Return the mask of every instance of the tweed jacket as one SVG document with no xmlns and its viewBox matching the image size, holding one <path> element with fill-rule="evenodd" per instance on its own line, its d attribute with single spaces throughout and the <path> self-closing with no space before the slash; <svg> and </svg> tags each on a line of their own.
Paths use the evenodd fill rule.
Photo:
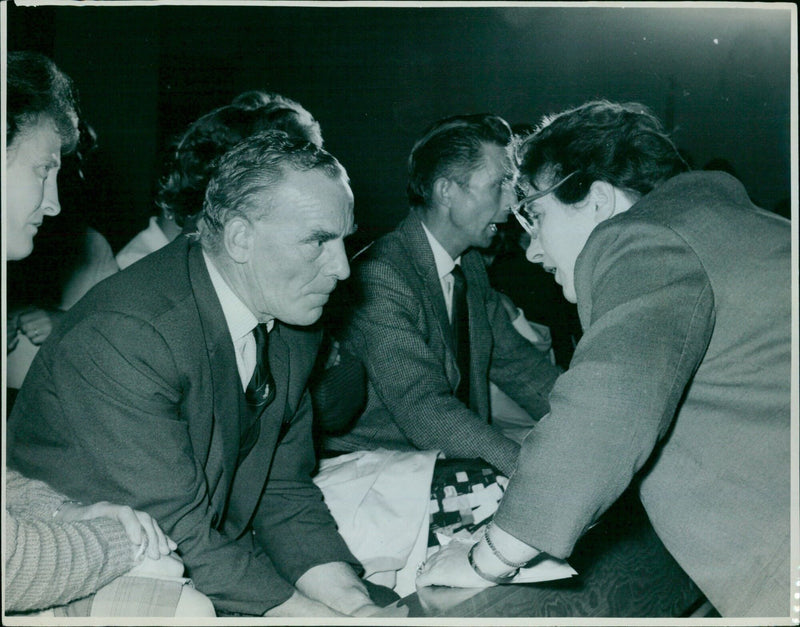
<svg viewBox="0 0 800 627">
<path fill-rule="evenodd" d="M 460 379 L 446 306 L 433 255 L 419 218 L 414 211 L 392 232 L 379 239 L 355 266 L 351 282 L 355 311 L 345 333 L 343 346 L 361 359 L 366 367 L 369 379 L 367 405 L 351 432 L 328 441 L 328 448 L 343 450 L 383 448 L 398 449 L 439 449 L 449 457 L 483 458 L 508 475 L 513 471 L 519 447 L 489 423 L 489 379 L 495 383 L 537 419 L 548 411 L 547 395 L 559 371 L 546 357 L 515 331 L 495 291 L 490 286 L 482 257 L 475 249 L 462 255 L 461 264 L 467 282 L 470 331 L 470 385 L 476 406 L 473 412 L 453 395 Z"/>
<path fill-rule="evenodd" d="M 645 196 L 627 211 L 600 224 L 590 236 L 575 265 L 575 283 L 579 312 L 585 331 L 568 370 L 557 382 L 550 397 L 551 413 L 523 445 L 517 470 L 494 519 L 498 526 L 531 545 L 560 558 L 569 555 L 577 539 L 634 479 L 640 481 L 640 497 L 656 532 L 672 555 L 723 616 L 788 616 L 790 601 L 790 345 L 791 341 L 790 226 L 787 220 L 753 207 L 741 183 L 724 173 L 697 172 L 676 176 Z"/>
<path fill-rule="evenodd" d="M 183 237 L 99 285 L 70 311 L 37 356 L 16 401 L 9 423 L 8 462 L 27 476 L 43 480 L 70 497 L 85 502 L 105 500 L 147 511 L 177 543 L 189 575 L 219 610 L 258 615 L 289 598 L 295 581 L 312 566 L 333 561 L 357 563 L 346 547 L 310 475 L 315 463 L 311 433 L 311 405 L 305 384 L 318 348 L 319 333 L 287 326 L 277 321 L 270 335 L 270 364 L 276 386 L 276 397 L 260 415 L 258 438 L 247 456 L 239 461 L 241 388 L 232 340 L 198 244 Z"/>
</svg>

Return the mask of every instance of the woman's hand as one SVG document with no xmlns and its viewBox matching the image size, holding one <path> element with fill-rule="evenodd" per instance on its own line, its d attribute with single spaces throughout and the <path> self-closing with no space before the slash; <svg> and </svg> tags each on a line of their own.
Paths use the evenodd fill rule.
<svg viewBox="0 0 800 627">
<path fill-rule="evenodd" d="M 493 585 L 495 580 L 499 583 L 506 583 L 513 574 L 539 554 L 539 550 L 524 543 L 491 522 L 486 527 L 483 538 L 473 546 L 459 541 L 452 541 L 430 557 L 419 569 L 416 582 L 418 588 L 432 585 L 456 587 L 487 587 Z M 469 555 L 472 549 L 471 560 Z"/>
<path fill-rule="evenodd" d="M 158 560 L 161 556 L 166 555 L 177 548 L 177 544 L 164 533 L 156 521 L 147 513 L 133 509 L 127 506 L 117 505 L 102 501 L 89 506 L 67 501 L 58 509 L 56 518 L 67 522 L 82 520 L 88 520 L 103 517 L 118 520 L 123 526 L 128 537 L 134 545 L 138 546 L 137 556 L 145 555 L 154 560 Z"/>
<path fill-rule="evenodd" d="M 491 587 L 493 583 L 479 576 L 473 569 L 468 560 L 468 554 L 472 545 L 458 541 L 451 542 L 429 557 L 422 565 L 418 571 L 416 581 L 417 588 L 429 586 L 447 586 L 461 588 L 480 588 Z"/>
<path fill-rule="evenodd" d="M 18 320 L 18 327 L 30 340 L 35 345 L 40 345 L 45 341 L 57 324 L 64 312 L 56 310 L 37 308 L 30 308 L 19 313 Z"/>
</svg>

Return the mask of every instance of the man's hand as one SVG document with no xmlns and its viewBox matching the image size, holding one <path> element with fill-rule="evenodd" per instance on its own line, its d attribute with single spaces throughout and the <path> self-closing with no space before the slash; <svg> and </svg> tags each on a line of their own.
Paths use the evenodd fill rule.
<svg viewBox="0 0 800 627">
<path fill-rule="evenodd" d="M 121 523 L 133 545 L 137 547 L 137 557 L 143 554 L 154 560 L 158 560 L 161 556 L 165 556 L 177 548 L 177 544 L 164 533 L 156 521 L 148 514 L 126 506 L 116 505 L 106 502 L 99 502 L 92 505 L 86 505 L 69 501 L 62 504 L 57 511 L 56 519 L 68 522 L 82 520 L 88 520 L 101 517 L 111 518 Z"/>
<path fill-rule="evenodd" d="M 349 564 L 342 562 L 332 562 L 312 567 L 297 580 L 295 586 L 303 595 L 326 605 L 336 611 L 348 616 L 354 616 L 358 612 L 366 612 L 377 611 L 381 609 L 372 602 L 364 584 Z"/>
<path fill-rule="evenodd" d="M 296 590 L 295 593 L 285 602 L 265 612 L 264 617 L 319 617 L 346 616 L 346 615 L 336 611 L 324 604 L 310 599 Z"/>
<path fill-rule="evenodd" d="M 284 603 L 267 611 L 264 617 L 326 617 L 333 616 L 374 617 L 394 617 L 401 618 L 408 615 L 408 608 L 394 605 L 382 608 L 372 602 L 363 583 L 347 563 L 335 562 L 314 567 L 305 573 L 296 583 L 297 591 Z M 320 596 L 311 598 L 312 594 Z"/>
</svg>

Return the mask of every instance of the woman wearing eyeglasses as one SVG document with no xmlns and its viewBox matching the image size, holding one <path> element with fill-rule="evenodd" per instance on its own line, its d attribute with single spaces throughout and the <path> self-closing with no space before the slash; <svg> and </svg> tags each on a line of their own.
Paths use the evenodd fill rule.
<svg viewBox="0 0 800 627">
<path fill-rule="evenodd" d="M 565 559 L 576 543 L 634 480 L 640 481 L 639 496 L 661 541 L 723 616 L 788 616 L 790 607 L 790 226 L 788 221 L 754 207 L 741 183 L 722 172 L 690 172 L 658 120 L 641 105 L 596 101 L 549 118 L 518 147 L 523 200 L 513 211 L 532 239 L 526 257 L 553 272 L 567 299 L 577 303 L 584 333 L 568 370 L 557 382 L 550 397 L 551 412 L 525 442 L 505 496 L 482 541 L 471 547 L 450 546 L 431 557 L 421 571 L 417 585 L 486 586 L 510 582 L 518 570 L 541 552 Z"/>
</svg>

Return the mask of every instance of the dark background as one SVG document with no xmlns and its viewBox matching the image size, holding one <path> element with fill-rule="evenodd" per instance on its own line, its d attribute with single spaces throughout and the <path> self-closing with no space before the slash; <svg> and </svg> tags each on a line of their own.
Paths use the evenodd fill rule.
<svg viewBox="0 0 800 627">
<path fill-rule="evenodd" d="M 343 162 L 352 180 L 361 239 L 369 239 L 393 227 L 405 213 L 405 160 L 417 134 L 434 119 L 450 114 L 492 111 L 514 124 L 535 122 L 543 115 L 596 98 L 637 100 L 651 106 L 698 169 L 713 159 L 726 159 L 759 205 L 788 214 L 790 191 L 790 37 L 793 26 L 787 6 L 762 8 L 518 7 L 379 7 L 183 6 L 135 7 L 122 5 L 21 7 L 8 5 L 8 49 L 37 49 L 49 55 L 75 80 L 81 94 L 83 117 L 98 131 L 99 145 L 87 173 L 94 188 L 86 207 L 63 206 L 63 212 L 79 211 L 91 218 L 117 250 L 142 227 L 153 210 L 152 191 L 162 150 L 171 138 L 201 114 L 228 101 L 244 89 L 260 88 L 280 92 L 301 102 L 321 121 L 326 148 Z"/>
</svg>

